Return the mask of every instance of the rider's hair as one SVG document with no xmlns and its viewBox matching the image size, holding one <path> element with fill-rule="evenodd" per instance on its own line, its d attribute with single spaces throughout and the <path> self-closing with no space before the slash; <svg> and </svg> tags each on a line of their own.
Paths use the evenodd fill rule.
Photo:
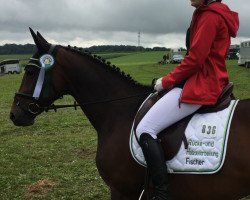
<svg viewBox="0 0 250 200">
<path fill-rule="evenodd" d="M 207 5 L 210 0 L 205 0 L 204 4 Z M 221 2 L 223 0 L 213 0 L 216 2 Z M 212 2 L 213 2 L 213 1 L 212 0 Z"/>
</svg>

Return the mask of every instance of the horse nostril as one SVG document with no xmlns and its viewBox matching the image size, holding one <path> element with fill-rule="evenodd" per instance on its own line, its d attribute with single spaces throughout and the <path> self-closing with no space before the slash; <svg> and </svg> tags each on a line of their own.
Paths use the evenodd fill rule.
<svg viewBox="0 0 250 200">
<path fill-rule="evenodd" d="M 11 111 L 10 116 L 10 118 L 13 122 L 15 120 L 15 116 Z"/>
</svg>

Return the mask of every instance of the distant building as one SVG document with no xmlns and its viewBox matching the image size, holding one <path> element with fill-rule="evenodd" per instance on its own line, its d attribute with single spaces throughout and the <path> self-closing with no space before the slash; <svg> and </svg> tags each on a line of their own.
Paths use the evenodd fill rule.
<svg viewBox="0 0 250 200">
<path fill-rule="evenodd" d="M 230 48 L 228 49 L 239 49 L 240 47 L 240 45 L 238 44 L 233 44 L 235 45 L 230 45 Z"/>
</svg>

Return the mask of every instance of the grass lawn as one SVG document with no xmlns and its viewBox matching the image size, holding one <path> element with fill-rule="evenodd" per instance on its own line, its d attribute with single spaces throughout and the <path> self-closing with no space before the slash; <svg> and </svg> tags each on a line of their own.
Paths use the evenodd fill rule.
<svg viewBox="0 0 250 200">
<path fill-rule="evenodd" d="M 100 177 L 96 168 L 95 161 L 97 134 L 81 110 L 75 111 L 72 109 L 59 110 L 57 113 L 53 112 L 44 113 L 37 117 L 36 122 L 33 126 L 27 127 L 15 127 L 9 119 L 9 114 L 14 94 L 18 90 L 22 77 L 22 75 L 12 75 L 0 76 L 0 183 L 0 200 L 43 199 L 53 199 L 92 200 L 99 199 L 106 200 L 110 199 L 109 194 L 109 190 Z M 174 68 L 174 65 L 163 66 L 157 64 L 162 58 L 164 52 L 138 52 L 140 53 L 116 54 L 101 54 L 107 59 L 140 82 L 144 84 L 150 84 L 153 78 L 162 76 Z M 231 81 L 235 84 L 234 94 L 241 99 L 250 98 L 250 70 L 237 66 L 237 61 L 228 61 L 228 67 Z M 31 55 L 0 56 L 0 60 L 11 58 L 27 59 Z M 70 103 L 73 101 L 72 97 L 67 96 L 63 99 L 58 101 L 58 103 Z"/>
</svg>

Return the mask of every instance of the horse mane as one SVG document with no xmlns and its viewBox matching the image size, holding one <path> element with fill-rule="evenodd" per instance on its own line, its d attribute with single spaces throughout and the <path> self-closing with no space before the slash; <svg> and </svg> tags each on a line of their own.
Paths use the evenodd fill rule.
<svg viewBox="0 0 250 200">
<path fill-rule="evenodd" d="M 82 56 L 86 56 L 88 57 L 97 63 L 101 64 L 102 66 L 107 68 L 107 69 L 113 73 L 115 73 L 121 77 L 122 79 L 127 80 L 127 81 L 135 86 L 137 86 L 143 88 L 152 90 L 153 89 L 152 86 L 144 85 L 138 82 L 131 77 L 130 74 L 127 74 L 118 67 L 116 65 L 112 65 L 111 62 L 107 61 L 103 58 L 102 57 L 95 54 L 93 54 L 89 51 L 85 49 L 76 47 L 76 46 L 73 47 L 69 45 L 67 47 L 63 47 L 68 51 L 72 51 L 70 52 L 76 53 Z"/>
</svg>

